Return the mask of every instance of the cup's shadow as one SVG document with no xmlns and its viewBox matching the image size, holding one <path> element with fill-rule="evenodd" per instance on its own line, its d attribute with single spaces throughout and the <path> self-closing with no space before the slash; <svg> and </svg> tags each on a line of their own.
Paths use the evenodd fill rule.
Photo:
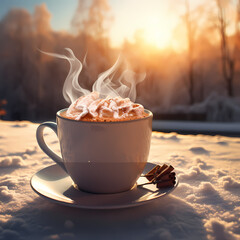
<svg viewBox="0 0 240 240">
<path fill-rule="evenodd" d="M 169 195 L 148 204 L 136 207 L 116 210 L 92 210 L 72 208 L 48 202 L 38 197 L 30 204 L 16 212 L 12 219 L 4 224 L 12 226 L 14 222 L 22 218 L 24 222 L 24 225 L 28 227 L 28 233 L 29 239 L 38 239 L 37 236 L 41 239 L 50 237 L 57 234 L 60 239 L 160 239 L 163 237 L 166 239 L 196 239 L 196 235 L 200 239 L 206 239 L 206 233 L 202 223 L 201 218 L 190 205 L 181 200 Z"/>
</svg>

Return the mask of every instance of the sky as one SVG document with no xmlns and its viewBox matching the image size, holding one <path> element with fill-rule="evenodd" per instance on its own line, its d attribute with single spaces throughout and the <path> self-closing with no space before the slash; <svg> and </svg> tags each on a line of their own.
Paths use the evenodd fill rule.
<svg viewBox="0 0 240 240">
<path fill-rule="evenodd" d="M 13 0 L 1 0 L 0 5 L 0 19 L 2 19 L 7 13 L 11 8 L 24 8 L 31 12 L 31 14 L 34 10 L 35 6 L 44 3 L 46 4 L 48 9 L 51 13 L 52 14 L 52 18 L 51 23 L 53 28 L 57 30 L 68 30 L 70 26 L 71 19 L 73 15 L 78 4 L 78 0 L 70 0 L 66 1 L 62 0 Z"/>
<path fill-rule="evenodd" d="M 136 31 L 140 30 L 143 34 L 146 42 L 155 45 L 159 48 L 163 48 L 173 44 L 172 34 L 179 21 L 179 17 L 184 13 L 184 0 L 179 1 L 173 0 L 166 1 L 162 0 L 144 0 L 140 1 L 136 0 L 109 0 L 109 4 L 111 8 L 111 13 L 114 18 L 109 34 L 111 38 L 112 46 L 118 46 L 126 39 L 131 40 L 134 38 Z M 1 0 L 0 5 L 0 20 L 4 17 L 11 8 L 24 8 L 32 13 L 35 6 L 44 3 L 46 4 L 48 9 L 52 15 L 51 24 L 54 30 L 61 30 L 70 31 L 71 27 L 71 20 L 78 4 L 78 0 L 60 0 L 56 1 L 52 0 Z M 191 0 L 190 3 L 193 8 L 202 2 L 199 0 Z"/>
</svg>

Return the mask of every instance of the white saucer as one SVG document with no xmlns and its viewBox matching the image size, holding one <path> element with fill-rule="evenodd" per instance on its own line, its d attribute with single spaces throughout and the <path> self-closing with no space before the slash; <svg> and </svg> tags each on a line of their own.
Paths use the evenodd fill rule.
<svg viewBox="0 0 240 240">
<path fill-rule="evenodd" d="M 41 170 L 32 176 L 30 183 L 32 188 L 36 193 L 45 198 L 54 202 L 73 207 L 89 209 L 115 209 L 131 207 L 147 203 L 164 196 L 170 193 L 177 187 L 178 183 L 178 179 L 176 179 L 176 183 L 174 187 L 161 189 L 156 188 L 156 186 L 152 184 L 141 186 L 137 186 L 130 190 L 125 192 L 113 194 L 96 194 L 80 191 L 74 188 L 72 180 L 67 173 L 62 170 L 58 165 L 52 165 Z M 151 163 L 147 163 L 143 173 L 144 174 L 151 170 L 156 164 Z M 141 184 L 147 181 L 145 177 L 140 177 L 137 182 L 137 184 Z"/>
</svg>

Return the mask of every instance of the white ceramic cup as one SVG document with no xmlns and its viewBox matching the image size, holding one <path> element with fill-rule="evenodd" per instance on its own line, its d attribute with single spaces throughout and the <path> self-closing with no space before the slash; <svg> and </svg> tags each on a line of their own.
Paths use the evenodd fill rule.
<svg viewBox="0 0 240 240">
<path fill-rule="evenodd" d="M 139 119 L 126 121 L 110 122 L 94 122 L 78 121 L 65 118 L 61 116 L 61 112 L 66 111 L 66 108 L 57 112 L 56 116 L 57 124 L 53 122 L 47 122 L 43 123 L 38 127 L 36 135 L 38 143 L 42 150 L 69 174 L 75 184 L 82 190 L 95 193 L 116 193 L 129 190 L 133 187 L 144 169 L 148 158 L 149 153 L 152 129 L 152 113 L 148 110 L 144 110 L 149 116 Z M 51 128 L 58 136 L 60 143 L 62 158 L 53 152 L 46 144 L 43 137 L 43 131 L 45 127 Z"/>
</svg>

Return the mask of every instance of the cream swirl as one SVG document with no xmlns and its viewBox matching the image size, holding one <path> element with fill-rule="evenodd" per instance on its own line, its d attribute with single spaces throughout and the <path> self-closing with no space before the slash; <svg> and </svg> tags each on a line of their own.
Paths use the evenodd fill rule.
<svg viewBox="0 0 240 240">
<path fill-rule="evenodd" d="M 115 98 L 108 97 L 105 99 L 101 99 L 98 92 L 93 92 L 85 96 L 79 98 L 71 104 L 66 113 L 66 116 L 72 119 L 79 120 L 87 116 L 91 118 L 96 118 L 96 117 L 105 119 L 106 118 L 122 119 L 132 117 L 140 117 L 144 116 L 144 108 L 142 105 L 131 102 L 129 98 L 113 97 Z"/>
</svg>

